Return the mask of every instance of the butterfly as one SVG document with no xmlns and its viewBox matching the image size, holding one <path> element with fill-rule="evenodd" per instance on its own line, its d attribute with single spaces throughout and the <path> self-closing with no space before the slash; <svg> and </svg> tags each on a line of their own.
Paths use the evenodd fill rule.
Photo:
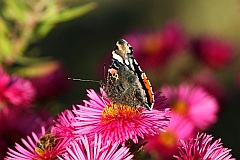
<svg viewBox="0 0 240 160">
<path fill-rule="evenodd" d="M 108 67 L 106 81 L 103 85 L 103 88 L 107 96 L 112 102 L 127 105 L 136 108 L 143 108 L 148 110 L 152 110 L 154 103 L 154 96 L 151 85 L 145 73 L 141 69 L 133 55 L 133 48 L 126 40 L 122 39 L 117 41 L 115 49 L 112 52 L 112 54 L 109 69 Z"/>
</svg>

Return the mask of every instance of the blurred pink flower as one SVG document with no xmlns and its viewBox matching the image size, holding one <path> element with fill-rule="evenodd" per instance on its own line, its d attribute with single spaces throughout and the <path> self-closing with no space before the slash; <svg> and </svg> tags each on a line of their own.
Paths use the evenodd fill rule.
<svg viewBox="0 0 240 160">
<path fill-rule="evenodd" d="M 170 56 L 179 52 L 183 50 L 186 46 L 187 41 L 183 31 L 180 25 L 175 21 L 168 21 L 163 28 L 158 30 L 158 31 L 133 32 L 126 35 L 124 37 L 132 46 L 134 51 L 134 55 L 135 57 L 143 68 L 152 68 L 162 66 L 167 60 Z"/>
<path fill-rule="evenodd" d="M 162 87 L 161 90 L 163 94 L 164 95 L 168 98 L 167 101 L 170 105 L 172 112 L 177 113 L 183 116 L 184 116 L 194 123 L 196 127 L 197 127 L 204 130 L 211 126 L 211 125 L 217 121 L 217 113 L 219 109 L 219 106 L 215 98 L 203 89 L 202 87 L 189 84 L 185 83 L 183 83 L 177 87 L 172 87 L 167 85 Z"/>
<path fill-rule="evenodd" d="M 234 57 L 234 46 L 229 42 L 228 41 L 219 39 L 215 37 L 207 36 L 202 36 L 197 39 L 193 40 L 192 46 L 194 54 L 195 54 L 204 62 L 208 65 L 215 68 L 220 68 L 224 67 L 229 64 L 230 64 Z"/>
<path fill-rule="evenodd" d="M 179 115 L 172 112 L 170 114 L 170 124 L 166 129 L 165 127 L 166 132 L 161 132 L 157 135 L 152 136 L 148 136 L 146 140 L 148 142 L 145 146 L 145 150 L 152 155 L 153 155 L 154 159 L 160 159 L 162 158 L 167 159 L 171 159 L 173 154 L 176 153 L 178 147 L 180 143 L 179 141 L 180 139 L 184 140 L 192 136 L 195 130 L 195 126 L 187 119 Z"/>
<path fill-rule="evenodd" d="M 161 33 L 162 33 L 161 35 L 164 48 L 164 51 L 167 53 L 175 53 L 180 51 L 186 48 L 187 46 L 187 38 L 183 30 L 183 29 L 179 23 L 179 22 L 172 20 L 173 21 L 168 21 L 162 29 Z"/>
<path fill-rule="evenodd" d="M 60 139 L 62 140 L 54 139 L 55 143 L 54 141 L 54 144 L 50 144 L 53 143 L 53 142 L 47 143 L 48 142 L 49 142 L 48 139 L 44 139 L 46 143 L 44 144 L 40 143 L 42 145 L 38 146 L 37 145 L 37 144 L 42 137 L 46 135 L 46 132 L 44 127 L 42 127 L 41 135 L 39 137 L 36 133 L 32 132 L 32 136 L 27 136 L 26 140 L 22 138 L 21 140 L 22 142 L 22 146 L 17 143 L 16 142 L 15 147 L 16 151 L 12 149 L 9 148 L 9 150 L 5 159 L 6 160 L 18 159 L 31 160 L 48 160 L 56 158 L 62 153 L 65 151 L 66 151 L 66 147 L 68 143 L 68 140 L 66 139 Z M 42 152 L 37 152 L 37 150 L 38 149 Z M 42 141 L 43 143 L 45 142 L 43 141 Z M 41 147 L 43 148 L 38 148 Z"/>
<path fill-rule="evenodd" d="M 224 86 L 217 78 L 211 70 L 207 69 L 204 69 L 199 72 L 198 72 L 194 75 L 193 76 L 190 80 L 195 84 L 202 87 L 212 95 L 216 97 L 220 103 L 218 104 L 220 104 L 226 100 L 226 91 Z"/>
<path fill-rule="evenodd" d="M 40 126 L 45 125 L 43 126 L 48 126 L 49 124 L 49 115 L 48 117 L 45 113 L 45 117 L 39 115 L 31 112 L 29 111 L 23 110 L 16 108 L 8 107 L 4 106 L 0 111 L 0 155 L 0 159 L 4 158 L 2 156 L 6 155 L 7 147 L 13 147 L 15 142 L 19 142 L 21 137 L 25 137 L 33 131 L 34 132 L 40 132 Z"/>
<path fill-rule="evenodd" d="M 154 106 L 152 112 L 144 109 L 138 109 L 128 106 L 120 104 L 114 104 L 106 98 L 103 99 L 102 97 L 106 97 L 106 94 L 101 90 L 102 95 L 98 95 L 93 89 L 86 91 L 88 92 L 87 96 L 91 99 L 88 101 L 84 99 L 84 105 L 77 105 L 78 109 L 73 111 L 76 115 L 76 120 L 79 121 L 72 124 L 76 129 L 75 134 L 86 135 L 89 137 L 94 138 L 94 133 L 101 134 L 103 141 L 111 140 L 113 142 L 123 143 L 129 139 L 132 139 L 134 143 L 138 143 L 138 137 L 144 138 L 147 135 L 153 135 L 159 133 L 159 131 L 164 131 L 164 128 L 168 126 L 169 121 L 169 117 L 166 116 L 169 110 L 166 106 L 164 97 L 155 95 L 156 99 L 156 104 L 159 104 Z"/>
<path fill-rule="evenodd" d="M 32 101 L 34 100 L 35 96 L 35 90 L 32 85 L 30 81 L 27 80 L 20 77 L 15 76 L 11 76 L 6 73 L 3 69 L 4 68 L 0 68 L 0 107 L 6 105 L 17 106 L 21 108 L 25 108 L 29 107 Z"/>
<path fill-rule="evenodd" d="M 179 154 L 178 156 L 174 155 L 175 158 L 179 160 L 197 160 L 195 159 L 202 160 L 235 160 L 235 158 L 231 158 L 232 156 L 230 153 L 231 149 L 225 148 L 222 145 L 222 143 L 220 143 L 221 139 L 219 139 L 213 142 L 213 137 L 214 136 L 210 135 L 205 134 L 207 133 L 197 134 L 196 138 L 192 138 L 186 141 L 182 140 L 181 141 L 182 146 L 180 147 L 179 148 Z"/>
<path fill-rule="evenodd" d="M 101 135 L 99 135 L 95 134 L 95 136 L 94 141 L 90 141 L 86 136 L 81 137 L 79 141 L 75 141 L 74 139 L 66 149 L 68 151 L 62 155 L 63 156 L 58 158 L 61 160 L 77 160 L 75 159 L 82 160 L 129 160 L 133 158 L 133 155 L 130 155 L 129 148 L 125 147 L 119 147 L 119 145 L 116 141 L 115 143 L 105 142 L 103 144 Z"/>
<path fill-rule="evenodd" d="M 35 66 L 36 71 L 37 71 L 35 75 L 31 75 L 33 76 L 28 80 L 30 80 L 37 91 L 37 95 L 35 95 L 39 98 L 50 98 L 62 93 L 68 89 L 70 83 L 69 82 L 68 78 L 67 73 L 64 69 L 62 65 L 58 62 L 56 61 L 51 62 L 45 63 L 41 65 Z"/>
</svg>

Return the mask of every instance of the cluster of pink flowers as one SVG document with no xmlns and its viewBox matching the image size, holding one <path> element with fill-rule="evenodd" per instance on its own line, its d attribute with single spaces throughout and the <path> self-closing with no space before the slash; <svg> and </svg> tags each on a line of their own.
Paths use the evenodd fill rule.
<svg viewBox="0 0 240 160">
<path fill-rule="evenodd" d="M 170 61 L 172 56 L 180 55 L 188 50 L 202 62 L 213 68 L 223 68 L 232 62 L 235 56 L 234 48 L 233 44 L 229 41 L 215 37 L 217 36 L 204 35 L 191 39 L 187 36 L 179 22 L 175 20 L 169 20 L 164 26 L 159 29 L 153 30 L 136 31 L 123 35 L 133 47 L 135 56 L 138 60 L 140 65 L 146 68 L 156 69 L 160 67 L 166 66 L 166 63 Z"/>
<path fill-rule="evenodd" d="M 0 68 L 0 159 L 2 159 L 5 154 L 7 147 L 10 147 L 23 136 L 29 134 L 33 131 L 37 131 L 42 124 L 40 117 L 35 114 L 31 114 L 30 112 L 24 112 L 25 109 L 31 108 L 32 101 L 34 100 L 35 93 L 35 89 L 33 88 L 31 83 L 27 80 L 17 76 L 11 76 L 2 68 Z M 29 126 L 29 123 L 33 123 L 36 125 Z"/>
<path fill-rule="evenodd" d="M 170 106 L 172 112 L 168 114 L 171 118 L 169 126 L 165 128 L 166 132 L 161 132 L 158 134 L 151 137 L 147 137 L 148 144 L 145 147 L 146 152 L 150 154 L 153 158 L 158 159 L 164 158 L 167 159 L 171 159 L 172 155 L 177 152 L 179 146 L 181 146 L 180 140 L 184 141 L 200 132 L 204 132 L 217 122 L 218 118 L 218 114 L 222 103 L 226 98 L 224 85 L 217 79 L 214 70 L 223 68 L 227 65 L 232 62 L 235 56 L 234 51 L 234 47 L 229 41 L 208 35 L 190 39 L 184 32 L 180 24 L 176 21 L 169 21 L 161 28 L 155 31 L 149 30 L 130 33 L 124 36 L 133 47 L 135 56 L 139 63 L 144 69 L 148 69 L 151 73 L 155 73 L 156 75 L 154 80 L 161 83 L 161 80 L 165 82 L 164 78 L 169 77 L 176 72 L 185 72 L 186 77 L 182 77 L 183 75 L 175 75 L 175 79 L 185 79 L 175 86 L 163 83 L 160 85 L 159 89 L 167 99 L 167 102 Z M 187 64 L 189 61 L 189 57 L 193 59 L 196 58 L 199 63 L 198 70 L 193 73 L 185 70 L 178 70 L 179 61 L 183 59 L 183 63 L 185 63 L 185 59 L 181 57 L 187 57 Z M 236 77 L 237 84 L 240 84 L 238 76 Z M 173 71 L 169 66 L 174 66 Z"/>
<path fill-rule="evenodd" d="M 21 76 L 17 75 L 12 75 L 8 73 L 2 66 L 0 69 L 0 160 L 6 155 L 7 148 L 12 147 L 17 143 L 21 142 L 21 138 L 25 137 L 33 132 L 39 133 L 41 130 L 41 126 L 48 127 L 52 124 L 52 119 L 50 116 L 49 111 L 45 110 L 43 106 L 37 106 L 40 105 L 35 102 L 39 94 L 39 90 L 36 86 L 32 81 L 26 78 L 22 78 Z"/>
<path fill-rule="evenodd" d="M 29 81 L 19 77 L 8 75 L 2 68 L 0 71 L 0 150 L 4 151 L 1 146 L 5 146 L 6 141 L 1 141 L 9 133 L 8 139 L 12 139 L 22 137 L 27 137 L 15 142 L 15 147 L 10 145 L 4 160 L 17 159 L 28 159 L 47 160 L 51 159 L 70 160 L 122 160 L 137 159 L 138 153 L 144 151 L 144 156 L 154 159 L 170 159 L 174 158 L 180 160 L 209 159 L 214 159 L 218 160 L 223 159 L 229 160 L 234 159 L 230 153 L 231 149 L 224 148 L 220 140 L 213 141 L 213 136 L 205 133 L 218 119 L 218 113 L 220 109 L 220 103 L 224 95 L 224 87 L 212 73 L 210 69 L 205 68 L 196 73 L 187 73 L 185 79 L 176 85 L 164 84 L 159 81 L 159 77 L 153 80 L 160 82 L 159 91 L 154 93 L 155 101 L 154 107 L 151 111 L 140 108 L 136 108 L 122 104 L 114 103 L 107 97 L 103 89 L 100 87 L 100 94 L 92 89 L 87 90 L 87 100 L 83 100 L 82 104 L 74 104 L 71 109 L 67 109 L 58 114 L 57 118 L 53 120 L 51 127 L 49 127 L 48 116 L 44 117 L 26 112 L 22 112 L 21 108 L 31 108 L 36 94 L 39 99 L 44 97 L 48 97 L 57 92 L 61 85 L 49 85 L 47 79 L 51 81 L 57 81 L 56 77 L 63 76 L 63 73 L 55 68 L 56 64 L 52 64 L 54 76 L 47 73 L 41 78 L 37 78 L 37 76 Z M 201 37 L 196 40 L 187 39 L 181 26 L 175 21 L 171 21 L 157 31 L 137 32 L 126 34 L 125 37 L 134 48 L 134 54 L 141 67 L 149 69 L 159 74 L 155 69 L 162 69 L 171 63 L 171 58 L 182 54 L 188 49 L 195 53 L 193 57 L 199 57 L 201 61 L 209 67 L 220 69 L 230 63 L 234 56 L 233 51 L 233 47 L 230 43 L 209 37 Z M 52 91 L 46 92 L 41 86 L 46 86 Z M 23 117 L 21 121 L 17 120 L 21 116 Z M 27 125 L 34 122 L 34 125 Z M 8 125 L 2 127 L 4 123 Z M 18 121 L 18 124 L 13 122 Z"/>
<path fill-rule="evenodd" d="M 169 58 L 175 54 L 180 54 L 187 46 L 187 39 L 185 35 L 181 26 L 175 21 L 170 21 L 165 24 L 161 29 L 152 31 L 152 30 L 135 32 L 128 34 L 124 35 L 124 39 L 127 39 L 134 49 L 134 55 L 140 65 L 144 68 L 156 68 L 159 66 L 163 66 L 167 62 Z"/>
<path fill-rule="evenodd" d="M 201 111 L 197 108 L 190 108 L 195 105 L 200 106 L 196 104 L 197 98 L 194 94 L 196 94 L 202 98 L 206 97 L 206 105 L 210 107 L 214 106 L 201 89 L 197 88 L 193 89 L 183 85 L 181 89 L 174 92 L 174 101 L 179 100 L 176 94 L 180 94 L 183 102 L 192 104 L 187 107 L 187 112 L 183 112 L 193 121 L 192 123 L 172 109 L 172 113 L 170 113 L 165 102 L 165 98 L 158 93 L 156 95 L 156 104 L 152 111 L 144 110 L 140 111 L 128 106 L 112 104 L 108 98 L 102 98 L 105 93 L 101 90 L 102 95 L 97 94 L 94 90 L 87 90 L 88 94 L 89 100 L 84 100 L 84 104 L 73 106 L 73 110 L 66 110 L 58 115 L 58 119 L 54 121 L 54 124 L 50 134 L 54 135 L 54 143 L 49 140 L 50 147 L 42 148 L 47 140 L 42 143 L 41 138 L 47 135 L 44 127 L 42 127 L 42 131 L 40 135 L 32 132 L 32 136 L 28 136 L 27 140 L 23 139 L 21 141 L 25 146 L 15 145 L 15 150 L 11 149 L 7 152 L 8 156 L 4 160 L 17 159 L 54 159 L 54 158 L 71 160 L 78 159 L 94 160 L 101 159 L 107 159 L 111 160 L 116 159 L 132 159 L 134 155 L 131 152 L 126 142 L 131 139 L 135 145 L 140 141 L 147 140 L 149 144 L 146 145 L 146 150 L 153 150 L 158 147 L 166 157 L 171 158 L 175 152 L 175 148 L 183 144 L 180 148 L 180 156 L 174 156 L 178 159 L 186 160 L 193 157 L 197 157 L 202 158 L 209 157 L 214 159 L 214 157 L 230 159 L 231 157 L 230 150 L 225 148 L 221 145 L 219 140 L 211 144 L 212 137 L 205 134 L 198 135 L 196 139 L 190 139 L 190 142 L 182 140 L 193 135 L 193 131 L 195 127 L 194 123 L 202 127 L 206 127 L 206 122 L 211 122 L 215 121 L 214 114 L 216 109 L 213 109 L 210 118 L 206 116 L 200 117 L 194 117 L 194 110 Z M 165 86 L 162 90 L 169 96 L 169 100 L 172 100 L 169 90 Z M 171 122 L 169 126 L 169 116 L 171 116 Z M 155 141 L 158 139 L 162 142 Z M 191 99 L 188 98 L 190 95 Z"/>
<path fill-rule="evenodd" d="M 45 135 L 45 132 L 42 132 L 42 135 L 38 137 L 34 132 L 32 136 L 35 139 L 27 138 L 29 142 L 22 140 L 27 149 L 21 147 L 17 144 L 15 148 L 17 151 L 9 149 L 8 155 L 5 160 L 19 157 L 20 158 L 33 159 L 37 157 L 40 159 L 52 159 L 57 157 L 61 159 L 131 159 L 134 155 L 130 153 L 128 148 L 125 143 L 130 139 L 136 144 L 139 142 L 139 138 L 144 139 L 148 136 L 156 135 L 160 132 L 164 132 L 169 123 L 169 116 L 168 118 L 169 109 L 164 102 L 165 98 L 158 93 L 155 94 L 156 100 L 156 104 L 152 111 L 144 110 L 141 111 L 132 107 L 119 104 L 113 104 L 108 98 L 101 98 L 106 96 L 103 90 L 101 89 L 102 96 L 98 94 L 93 90 L 88 90 L 88 96 L 90 100 L 84 100 L 84 104 L 73 106 L 73 110 L 66 110 L 58 115 L 58 119 L 54 123 L 51 133 L 56 139 L 56 143 L 49 148 L 40 148 L 36 144 L 41 136 Z M 37 152 L 39 149 L 44 151 Z"/>
<path fill-rule="evenodd" d="M 217 114 L 219 107 L 216 99 L 207 92 L 201 87 L 185 83 L 183 83 L 176 87 L 170 86 L 168 85 L 162 86 L 161 90 L 163 94 L 167 97 L 167 103 L 169 103 L 171 110 L 170 116 L 171 118 L 170 125 L 166 129 L 167 132 L 158 134 L 160 135 L 148 138 L 148 142 L 149 142 L 146 146 L 146 150 L 151 153 L 157 157 L 164 157 L 167 159 L 171 157 L 176 152 L 178 147 L 180 144 L 180 140 L 185 140 L 194 135 L 197 131 L 201 131 L 205 130 L 211 126 L 211 125 L 217 121 Z"/>
</svg>

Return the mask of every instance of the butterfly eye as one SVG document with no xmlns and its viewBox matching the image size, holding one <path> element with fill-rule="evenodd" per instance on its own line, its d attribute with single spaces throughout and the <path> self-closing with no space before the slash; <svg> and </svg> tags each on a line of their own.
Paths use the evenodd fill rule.
<svg viewBox="0 0 240 160">
<path fill-rule="evenodd" d="M 123 39 L 122 39 L 118 41 L 118 44 L 122 45 L 123 44 L 127 42 Z"/>
</svg>

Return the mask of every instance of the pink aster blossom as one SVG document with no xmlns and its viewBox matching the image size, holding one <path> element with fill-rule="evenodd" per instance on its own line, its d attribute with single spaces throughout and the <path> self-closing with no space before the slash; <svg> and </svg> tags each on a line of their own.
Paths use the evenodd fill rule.
<svg viewBox="0 0 240 160">
<path fill-rule="evenodd" d="M 231 158 L 232 156 L 230 153 L 231 149 L 225 148 L 223 146 L 221 142 L 220 144 L 221 139 L 219 139 L 215 141 L 213 141 L 213 136 L 205 133 L 201 133 L 203 134 L 197 134 L 196 138 L 192 138 L 186 141 L 181 140 L 182 147 L 179 147 L 179 155 L 174 155 L 175 158 L 179 160 L 197 160 L 195 159 L 202 160 L 235 160 L 235 158 Z"/>
<path fill-rule="evenodd" d="M 160 159 L 162 158 L 167 159 L 171 159 L 173 154 L 176 153 L 177 149 L 180 144 L 179 140 L 185 140 L 192 136 L 194 132 L 195 127 L 189 120 L 184 117 L 179 115 L 172 112 L 170 114 L 171 119 L 170 120 L 170 124 L 166 129 L 165 127 L 166 132 L 161 132 L 157 135 L 152 136 L 148 136 L 146 140 L 148 142 L 145 146 L 145 151 L 151 154 L 154 158 L 155 159 Z"/>
<path fill-rule="evenodd" d="M 167 21 L 166 23 L 163 27 L 158 29 L 155 31 L 151 30 L 139 31 L 130 33 L 125 35 L 124 38 L 125 39 L 131 44 L 134 50 L 134 55 L 138 62 L 143 68 L 158 67 L 164 64 L 170 57 L 170 56 L 180 52 L 184 49 L 186 48 L 186 44 L 187 42 L 186 37 L 182 28 L 180 24 L 176 21 Z"/>
<path fill-rule="evenodd" d="M 102 95 L 97 94 L 93 89 L 87 90 L 88 94 L 87 95 L 91 100 L 84 100 L 84 105 L 76 105 L 77 109 L 73 111 L 76 115 L 76 120 L 79 121 L 72 124 L 76 129 L 75 134 L 86 135 L 89 137 L 94 138 L 94 133 L 101 134 L 103 141 L 111 140 L 113 142 L 123 143 L 129 139 L 132 139 L 134 143 L 138 143 L 138 137 L 144 138 L 147 135 L 152 135 L 157 134 L 161 131 L 164 131 L 164 128 L 168 126 L 169 121 L 169 117 L 166 116 L 169 111 L 164 102 L 165 98 L 156 94 L 156 103 L 152 111 L 150 111 L 143 109 L 138 109 L 128 106 L 120 104 L 114 104 L 106 98 L 101 98 L 106 96 L 102 89 L 101 91 Z"/>
<path fill-rule="evenodd" d="M 27 80 L 20 77 L 15 76 L 11 76 L 6 73 L 3 69 L 4 68 L 0 68 L 0 103 L 2 103 L 2 105 L 10 105 L 17 106 L 23 108 L 29 107 L 29 106 L 34 99 L 35 95 L 35 90 L 32 85 L 30 81 Z M 1 108 L 1 104 L 0 106 Z"/>
<path fill-rule="evenodd" d="M 167 101 L 170 105 L 172 112 L 174 112 L 186 117 L 187 118 L 194 123 L 197 127 L 201 129 L 205 129 L 209 127 L 214 123 L 217 121 L 217 113 L 219 109 L 219 106 L 216 100 L 216 98 L 211 95 L 202 88 L 202 87 L 189 84 L 185 83 L 183 83 L 177 87 L 165 86 L 164 85 L 161 89 L 162 93 L 168 98 Z"/>
<path fill-rule="evenodd" d="M 5 156 L 8 147 L 13 147 L 15 142 L 20 142 L 21 138 L 31 134 L 31 132 L 40 132 L 40 127 L 43 126 L 47 126 L 49 125 L 49 121 L 50 119 L 48 115 L 44 114 L 44 116 L 38 114 L 42 114 L 40 113 L 35 113 L 29 112 L 24 109 L 25 110 L 22 110 L 18 108 L 8 107 L 4 106 L 0 111 L 0 159 L 4 158 L 1 156 Z"/>
<path fill-rule="evenodd" d="M 71 110 L 66 110 L 58 115 L 58 119 L 55 121 L 54 120 L 54 125 L 52 129 L 52 134 L 53 132 L 55 136 L 56 135 L 60 138 L 74 138 L 75 136 L 73 132 L 75 131 L 75 129 L 72 125 L 73 122 L 76 122 L 75 116 Z"/>
<path fill-rule="evenodd" d="M 56 158 L 62 153 L 65 151 L 66 151 L 66 145 L 68 144 L 68 140 L 66 139 L 62 139 L 58 141 L 57 138 L 55 142 L 50 148 L 47 148 L 43 151 L 42 152 L 41 149 L 37 148 L 37 145 L 36 145 L 39 141 L 40 137 L 47 135 L 44 127 L 42 127 L 41 135 L 39 137 L 36 133 L 32 132 L 32 136 L 27 136 L 27 138 L 25 139 L 21 139 L 21 140 L 23 144 L 21 145 L 20 146 L 17 142 L 15 145 L 15 150 L 9 148 L 9 150 L 5 159 L 4 160 L 22 159 L 27 160 L 48 160 Z M 41 152 L 37 152 L 37 149 L 39 149 Z"/>
<path fill-rule="evenodd" d="M 193 41 L 193 45 L 192 47 L 195 54 L 204 62 L 208 65 L 215 68 L 222 68 L 231 63 L 234 57 L 234 45 L 229 42 L 225 40 L 222 40 L 218 38 L 211 36 L 203 36 Z"/>
<path fill-rule="evenodd" d="M 77 160 L 75 159 L 82 160 L 128 160 L 132 159 L 133 155 L 130 155 L 129 148 L 125 147 L 120 147 L 119 149 L 119 144 L 116 142 L 112 144 L 109 142 L 103 144 L 101 135 L 99 135 L 95 134 L 95 137 L 93 142 L 88 139 L 87 136 L 82 136 L 79 141 L 75 141 L 74 139 L 66 149 L 68 151 L 62 155 L 63 156 L 58 158 L 61 160 Z"/>
</svg>

